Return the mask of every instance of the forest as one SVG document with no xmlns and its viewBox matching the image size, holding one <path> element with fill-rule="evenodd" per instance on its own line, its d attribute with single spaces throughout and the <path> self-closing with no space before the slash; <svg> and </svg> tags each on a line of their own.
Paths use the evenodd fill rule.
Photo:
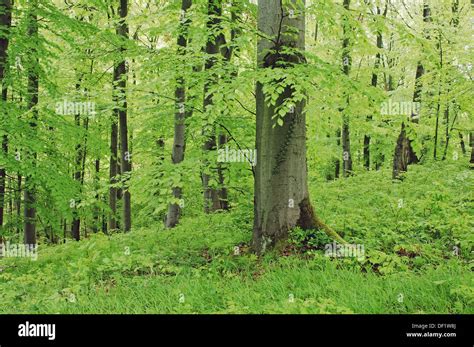
<svg viewBox="0 0 474 347">
<path fill-rule="evenodd" d="M 474 314 L 474 73 L 473 68 L 474 0 L 0 0 L 0 314 L 93 313 L 235 314 L 304 313 L 329 314 Z"/>
</svg>

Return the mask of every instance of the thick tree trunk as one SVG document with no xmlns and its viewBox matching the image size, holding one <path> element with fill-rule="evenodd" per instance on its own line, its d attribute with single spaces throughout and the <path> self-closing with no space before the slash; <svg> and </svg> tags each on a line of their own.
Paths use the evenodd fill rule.
<svg viewBox="0 0 474 347">
<path fill-rule="evenodd" d="M 9 36 L 11 24 L 11 15 L 12 5 L 10 0 L 0 0 L 0 81 L 1 103 L 7 103 L 7 87 L 4 82 L 5 71 L 8 69 L 7 64 L 7 60 L 9 41 Z M 6 172 L 5 168 L 1 167 L 0 170 L 0 238 L 4 223 L 5 188 Z M 2 150 L 6 156 L 7 155 L 8 149 L 8 138 L 5 134 L 2 139 Z"/>
<path fill-rule="evenodd" d="M 340 240 L 336 233 L 319 221 L 315 215 L 310 202 L 307 183 L 306 148 L 306 125 L 304 109 L 305 105 L 304 101 L 296 102 L 285 116 L 283 126 L 276 125 L 273 117 L 276 113 L 276 108 L 292 97 L 293 90 L 289 86 L 280 96 L 276 105 L 267 105 L 262 84 L 257 82 L 256 95 L 257 108 L 256 145 L 258 156 L 255 175 L 253 249 L 260 254 L 286 240 L 289 230 L 295 227 L 322 229 Z M 262 38 L 258 43 L 258 68 L 275 69 L 279 62 L 301 63 L 305 60 L 299 54 L 280 54 L 281 50 L 290 47 L 295 47 L 301 51 L 305 49 L 304 37 L 305 25 L 304 9 L 298 6 L 292 15 L 288 15 L 290 8 L 283 8 L 280 0 L 259 1 L 258 30 L 274 38 L 275 42 Z M 289 35 L 286 30 L 297 29 L 298 35 Z"/>
<path fill-rule="evenodd" d="M 413 148 L 412 143 L 413 140 L 408 137 L 405 123 L 402 121 L 401 131 L 397 140 L 397 143 L 394 154 L 393 165 L 392 178 L 399 178 L 402 173 L 408 171 L 408 165 L 419 163 L 419 160 Z M 422 87 L 421 78 L 424 74 L 424 66 L 418 61 L 415 78 L 415 87 L 413 97 L 413 102 L 420 102 L 421 98 Z M 411 122 L 418 123 L 419 119 L 419 114 L 412 113 L 410 117 Z"/>
<path fill-rule="evenodd" d="M 397 144 L 395 150 L 392 178 L 399 178 L 401 173 L 406 172 L 408 167 L 409 163 L 415 163 L 414 161 L 413 152 L 411 145 L 411 143 L 406 134 L 405 124 L 402 122 L 402 130 L 397 140 Z"/>
<path fill-rule="evenodd" d="M 38 120 L 38 111 L 36 107 L 38 104 L 38 95 L 39 85 L 38 66 L 39 62 L 38 53 L 36 48 L 36 44 L 38 40 L 38 27 L 37 16 L 38 4 L 37 0 L 33 0 L 30 5 L 28 17 L 28 36 L 33 42 L 30 51 L 30 55 L 31 63 L 28 70 L 28 107 L 31 111 L 31 119 L 30 123 L 31 131 L 35 134 Z M 36 244 L 36 200 L 35 183 L 32 177 L 28 175 L 25 178 L 24 202 L 25 206 L 24 211 L 24 240 L 25 244 Z M 31 162 L 32 167 L 36 166 L 36 153 L 32 153 L 29 150 L 26 156 Z"/>
<path fill-rule="evenodd" d="M 176 81 L 175 98 L 175 110 L 174 139 L 172 153 L 172 162 L 176 165 L 180 163 L 184 160 L 186 140 L 185 139 L 185 122 L 187 114 L 186 111 L 186 91 L 185 80 L 183 76 L 179 76 Z M 182 18 L 181 19 L 180 32 L 177 40 L 178 48 L 178 55 L 184 58 L 186 54 L 186 50 L 188 38 L 188 29 L 190 22 L 186 17 L 186 13 L 192 4 L 192 0 L 182 0 L 181 9 Z M 181 212 L 180 201 L 169 204 L 165 225 L 168 229 L 174 227 L 178 224 Z M 182 188 L 178 186 L 172 188 L 173 199 L 180 200 L 182 197 Z"/>
</svg>

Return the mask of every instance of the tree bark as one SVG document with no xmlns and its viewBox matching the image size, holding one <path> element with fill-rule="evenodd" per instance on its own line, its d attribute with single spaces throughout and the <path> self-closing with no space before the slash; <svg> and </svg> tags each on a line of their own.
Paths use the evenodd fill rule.
<svg viewBox="0 0 474 347">
<path fill-rule="evenodd" d="M 345 105 L 341 108 L 342 118 L 342 131 L 341 135 L 342 139 L 343 160 L 342 171 L 343 177 L 347 177 L 352 174 L 353 169 L 352 160 L 350 138 L 350 131 L 349 118 L 346 112 L 347 107 L 349 104 L 349 96 L 344 91 L 344 97 L 343 95 Z M 342 54 L 342 69 L 345 75 L 349 77 L 351 66 L 350 45 L 349 32 L 351 29 L 347 19 L 348 14 L 346 13 L 343 17 L 343 31 Z M 346 12 L 350 10 L 350 0 L 343 0 L 343 6 Z"/>
<path fill-rule="evenodd" d="M 374 71 L 372 72 L 371 85 L 373 87 L 377 87 L 378 83 L 378 75 L 380 66 L 381 58 L 381 52 L 379 51 L 383 49 L 383 39 L 382 32 L 378 29 L 376 39 L 376 45 L 379 50 L 376 54 L 374 66 Z M 370 170 L 370 148 L 371 138 L 370 134 L 365 134 L 364 137 L 363 152 L 363 156 L 364 166 L 366 170 Z M 388 3 L 387 1 L 383 15 L 385 18 L 388 10 Z M 366 121 L 370 122 L 372 120 L 372 116 L 368 116 Z M 381 11 L 377 5 L 377 14 L 380 15 Z"/>
<path fill-rule="evenodd" d="M 204 97 L 203 106 L 204 110 L 213 105 L 213 93 L 208 93 L 212 85 L 217 82 L 218 77 L 212 70 L 217 61 L 217 54 L 219 54 L 221 47 L 225 42 L 225 38 L 220 28 L 222 11 L 222 0 L 208 0 L 208 15 L 207 28 L 209 33 L 219 30 L 218 34 L 210 34 L 208 36 L 205 50 L 208 57 L 205 64 L 205 69 L 210 75 L 204 85 Z M 202 174 L 202 178 L 204 201 L 204 212 L 209 213 L 221 210 L 228 210 L 227 189 L 224 184 L 224 178 L 223 165 L 215 160 L 206 158 L 204 161 L 204 170 Z M 216 124 L 207 124 L 203 130 L 203 134 L 206 138 L 203 148 L 205 156 L 212 157 L 212 153 L 216 152 L 218 144 L 223 146 L 227 141 L 226 135 L 221 134 L 216 136 Z M 211 183 L 212 179 L 217 181 L 217 187 Z M 210 169 L 210 173 L 206 172 Z"/>
<path fill-rule="evenodd" d="M 38 103 L 39 80 L 38 71 L 39 60 L 36 45 L 38 41 L 38 27 L 37 16 L 38 4 L 37 0 L 32 0 L 29 10 L 28 17 L 28 27 L 27 31 L 29 37 L 33 43 L 31 46 L 29 55 L 31 63 L 28 69 L 28 109 L 31 110 L 31 116 L 30 127 L 33 134 L 35 134 L 38 120 L 38 111 L 36 107 Z M 25 244 L 36 244 L 36 192 L 34 178 L 30 175 L 26 175 L 25 179 L 24 200 L 25 207 L 24 208 L 24 240 Z M 31 161 L 32 169 L 36 166 L 36 153 L 28 151 L 26 158 Z"/>
<path fill-rule="evenodd" d="M 116 184 L 117 174 L 118 136 L 118 128 L 117 124 L 118 112 L 115 108 L 113 112 L 111 128 L 110 149 L 110 155 L 109 174 L 111 187 L 110 185 L 109 190 L 109 206 L 110 210 L 108 226 L 108 231 L 113 231 L 117 229 L 117 218 L 116 214 L 117 196 L 117 189 L 114 185 Z M 114 70 L 114 81 L 116 75 Z M 114 100 L 116 100 L 116 96 L 114 96 Z M 113 91 L 116 93 L 116 90 Z"/>
<path fill-rule="evenodd" d="M 307 182 L 306 147 L 306 122 L 304 110 L 305 101 L 295 102 L 293 108 L 285 115 L 283 125 L 276 125 L 273 117 L 276 113 L 276 108 L 293 96 L 293 88 L 289 87 L 280 95 L 275 106 L 266 103 L 262 83 L 258 82 L 256 88 L 257 117 L 256 132 L 256 145 L 258 157 L 255 173 L 254 196 L 254 222 L 252 248 L 258 255 L 286 241 L 289 230 L 297 226 L 307 229 L 321 229 L 339 240 L 343 240 L 333 231 L 318 220 L 310 203 Z M 261 38 L 258 43 L 258 65 L 260 69 L 280 68 L 279 63 L 299 64 L 305 62 L 300 53 L 279 53 L 286 48 L 297 48 L 300 52 L 305 50 L 305 23 L 304 8 L 297 6 L 294 15 L 288 15 L 290 8 L 284 8 L 280 0 L 259 1 L 258 10 L 258 30 L 274 39 L 272 40 Z M 296 29 L 298 34 L 293 36 L 288 33 L 291 28 Z"/>
<path fill-rule="evenodd" d="M 100 197 L 99 193 L 100 185 L 100 159 L 95 159 L 94 166 L 94 188 L 96 193 L 95 196 L 95 203 L 93 211 L 93 221 L 92 232 L 97 233 L 99 229 L 99 220 L 100 210 L 99 206 L 100 202 Z"/>
<path fill-rule="evenodd" d="M 175 112 L 174 135 L 172 154 L 172 163 L 176 165 L 180 163 L 184 160 L 186 140 L 185 135 L 186 128 L 185 121 L 187 116 L 186 111 L 186 88 L 184 76 L 180 75 L 176 80 L 175 99 Z M 179 35 L 177 40 L 178 50 L 178 54 L 181 58 L 185 58 L 188 39 L 188 29 L 190 22 L 188 18 L 186 18 L 186 13 L 192 4 L 192 0 L 182 0 L 181 7 L 181 15 L 182 15 Z M 178 224 L 181 212 L 181 208 L 179 202 L 174 202 L 168 205 L 168 211 L 165 223 L 166 228 L 173 228 Z M 172 188 L 173 199 L 180 200 L 182 197 L 182 187 L 177 186 Z"/>
<path fill-rule="evenodd" d="M 438 89 L 438 95 L 436 115 L 435 129 L 434 138 L 434 142 L 433 157 L 436 161 L 437 157 L 438 138 L 439 126 L 439 121 L 441 109 L 441 96 L 443 93 L 443 82 L 442 84 L 443 75 L 441 71 L 440 72 L 439 76 Z M 437 46 L 439 51 L 440 59 L 440 68 L 442 71 L 443 65 L 443 53 L 442 40 L 441 33 L 439 33 Z"/>
<path fill-rule="evenodd" d="M 118 108 L 120 132 L 121 164 L 121 173 L 123 185 L 123 228 L 125 232 L 129 232 L 131 229 L 131 196 L 128 185 L 129 179 L 131 172 L 131 153 L 129 152 L 128 137 L 127 107 L 126 90 L 127 77 L 126 62 L 123 54 L 126 50 L 124 42 L 128 39 L 129 31 L 126 19 L 128 12 L 128 0 L 119 0 L 120 4 L 118 12 L 120 17 L 119 23 L 116 31 L 118 35 L 122 37 L 123 41 L 120 51 L 122 55 L 121 59 L 116 67 L 118 90 Z"/>
<path fill-rule="evenodd" d="M 335 178 L 336 179 L 338 179 L 340 176 L 340 162 L 339 155 L 338 157 L 334 159 Z M 335 134 L 336 138 L 336 144 L 337 148 L 339 148 L 341 144 L 341 129 L 342 128 L 338 127 Z"/>
<path fill-rule="evenodd" d="M 8 89 L 4 83 L 5 72 L 8 68 L 7 65 L 7 61 L 9 41 L 9 36 L 11 24 L 11 17 L 12 5 L 10 0 L 0 0 L 0 81 L 1 103 L 7 103 L 7 93 Z M 5 188 L 6 170 L 3 166 L 0 170 L 0 240 L 1 238 L 4 221 Z M 5 134 L 2 139 L 2 150 L 6 156 L 8 152 L 8 138 Z"/>
<path fill-rule="evenodd" d="M 21 233 L 21 204 L 22 188 L 22 184 L 23 178 L 21 174 L 17 172 L 17 183 L 15 195 L 15 202 L 16 222 L 16 231 L 18 235 Z"/>
<path fill-rule="evenodd" d="M 470 140 L 471 151 L 470 164 L 470 168 L 473 169 L 474 169 L 474 132 L 471 132 L 469 136 Z"/>
<path fill-rule="evenodd" d="M 81 183 L 81 167 L 83 152 L 82 143 L 82 139 L 80 138 L 76 145 L 76 154 L 75 163 L 74 180 L 80 185 Z M 71 229 L 71 235 L 74 240 L 79 241 L 80 239 L 80 217 L 78 216 L 77 205 L 79 202 L 77 198 L 73 207 L 73 219 Z M 75 124 L 77 128 L 77 131 L 81 131 L 80 126 L 81 128 L 81 117 L 80 113 L 75 115 Z M 76 92 L 80 93 L 80 87 L 82 75 L 76 85 Z"/>
<path fill-rule="evenodd" d="M 466 155 L 466 148 L 463 135 L 461 131 L 458 132 L 460 142 L 461 150 L 463 155 Z"/>
</svg>

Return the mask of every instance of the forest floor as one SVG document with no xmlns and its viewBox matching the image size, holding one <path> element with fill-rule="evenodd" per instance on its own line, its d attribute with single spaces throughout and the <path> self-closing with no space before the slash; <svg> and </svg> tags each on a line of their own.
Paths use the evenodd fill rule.
<svg viewBox="0 0 474 347">
<path fill-rule="evenodd" d="M 252 226 L 252 208 L 240 206 L 229 213 L 208 215 L 185 216 L 180 226 L 172 230 L 165 230 L 158 221 L 155 227 L 135 229 L 130 234 L 95 234 L 82 241 L 50 246 L 40 246 L 38 260 L 11 258 L 0 259 L 0 313 L 474 313 L 474 280 L 472 250 L 474 238 L 474 171 L 459 163 L 413 166 L 403 182 L 392 183 L 389 171 L 362 173 L 350 178 L 325 183 L 312 180 L 310 188 L 314 206 L 321 219 L 339 231 L 351 243 L 364 245 L 364 257 L 333 258 L 325 256 L 324 246 L 328 241 L 322 233 L 294 230 L 288 248 L 259 257 L 248 252 Z"/>
</svg>

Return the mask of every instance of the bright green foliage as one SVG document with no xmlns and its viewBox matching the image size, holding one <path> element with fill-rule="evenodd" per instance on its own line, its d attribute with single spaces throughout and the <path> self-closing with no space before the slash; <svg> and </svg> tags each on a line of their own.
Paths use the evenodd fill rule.
<svg viewBox="0 0 474 347">
<path fill-rule="evenodd" d="M 250 0 L 223 1 L 222 25 L 207 32 L 207 0 L 194 0 L 187 16 L 191 22 L 185 55 L 178 54 L 176 39 L 180 30 L 180 1 L 129 1 L 129 41 L 116 36 L 117 0 L 38 0 L 39 36 L 37 42 L 27 35 L 29 0 L 15 0 L 6 75 L 2 85 L 8 92 L 7 102 L 0 101 L 0 138 L 8 137 L 8 152 L 0 150 L 0 167 L 6 169 L 5 220 L 0 229 L 0 240 L 22 244 L 24 178 L 28 175 L 35 184 L 39 261 L 0 258 L 0 313 L 217 313 L 473 313 L 474 171 L 469 169 L 469 132 L 474 134 L 472 57 L 472 11 L 468 0 L 460 0 L 458 18 L 450 0 L 431 1 L 432 22 L 423 23 L 421 1 L 407 2 L 407 8 L 392 4 L 384 12 L 386 1 L 353 1 L 348 12 L 339 0 L 306 0 L 306 52 L 286 48 L 281 54 L 304 56 L 305 63 L 261 69 L 256 65 L 257 27 L 257 6 Z M 253 168 L 246 162 L 223 163 L 231 212 L 203 216 L 201 172 L 209 173 L 217 160 L 217 151 L 203 152 L 203 129 L 210 126 L 229 137 L 229 149 L 255 149 L 255 83 L 262 82 L 267 103 L 275 105 L 287 87 L 294 93 L 275 109 L 275 126 L 281 126 L 294 103 L 306 100 L 308 182 L 316 215 L 351 244 L 364 244 L 365 254 L 362 258 L 326 258 L 323 248 L 331 241 L 320 231 L 294 229 L 286 246 L 259 259 L 249 252 L 253 215 Z M 132 171 L 128 188 L 121 177 L 113 184 L 109 178 L 111 124 L 115 104 L 112 98 L 113 65 L 122 55 L 127 61 L 127 99 Z M 417 65 L 420 61 L 424 65 L 419 123 L 407 123 L 407 134 L 421 163 L 410 167 L 403 180 L 392 182 L 392 161 L 398 134 L 408 115 L 386 109 L 388 102 L 412 102 Z M 109 187 L 131 190 L 133 230 L 129 235 L 100 233 L 109 216 Z M 176 77 L 184 78 L 186 93 L 186 149 L 184 161 L 178 165 L 171 164 L 174 125 Z M 343 160 L 340 139 L 336 135 L 342 124 L 341 106 L 349 119 L 354 176 L 335 180 L 335 162 Z M 232 60 L 216 53 L 213 68 L 204 70 L 203 63 L 210 58 L 203 49 L 208 39 L 221 33 L 226 36 L 226 48 L 233 47 Z M 27 73 L 32 68 L 39 73 L 38 125 L 31 129 L 32 112 L 28 108 Z M 342 69 L 342 17 L 348 19 L 351 62 L 351 73 L 345 76 Z M 164 230 L 163 222 L 169 203 L 181 203 L 182 218 L 177 229 Z M 79 125 L 65 103 L 93 103 L 95 112 L 82 112 Z M 82 184 L 74 179 L 78 147 L 84 150 Z M 72 243 L 70 233 L 73 217 L 80 218 L 82 241 Z M 363 135 L 370 135 L 370 171 L 363 167 Z M 211 78 L 219 82 L 209 85 L 214 104 L 203 110 L 204 84 Z M 183 188 L 182 202 L 172 198 L 172 187 Z M 377 48 L 376 33 L 383 35 L 383 49 Z M 35 46 L 40 64 L 28 54 Z M 382 63 L 375 69 L 375 54 L 381 53 Z M 378 79 L 377 87 L 370 86 L 374 73 Z M 29 151 L 38 154 L 35 161 L 26 155 Z M 238 20 L 232 20 L 232 11 L 239 13 Z M 209 186 L 218 187 L 215 178 Z"/>
<path fill-rule="evenodd" d="M 392 184 L 383 172 L 367 174 L 335 182 L 312 184 L 313 199 L 321 202 L 316 205 L 317 211 L 351 243 L 363 243 L 366 254 L 361 258 L 327 258 L 321 245 L 328 242 L 322 235 L 313 237 L 310 249 L 300 246 L 307 235 L 295 229 L 292 246 L 282 253 L 286 256 L 274 253 L 258 258 L 247 251 L 251 235 L 251 209 L 244 206 L 228 214 L 184 218 L 180 226 L 172 231 L 164 231 L 161 225 L 111 237 L 97 234 L 84 241 L 40 248 L 38 261 L 10 259 L 2 260 L 0 276 L 0 312 L 41 313 L 345 313 L 472 313 L 474 277 L 472 270 L 473 225 L 474 221 L 472 194 L 459 186 L 473 186 L 474 174 L 453 164 L 443 168 L 437 165 L 422 167 L 409 173 L 402 187 Z M 432 181 L 438 183 L 437 192 L 425 193 Z M 459 256 L 452 253 L 456 244 L 461 246 Z M 403 207 L 398 208 L 398 199 L 404 199 Z M 342 213 L 333 213 L 335 204 Z"/>
</svg>

